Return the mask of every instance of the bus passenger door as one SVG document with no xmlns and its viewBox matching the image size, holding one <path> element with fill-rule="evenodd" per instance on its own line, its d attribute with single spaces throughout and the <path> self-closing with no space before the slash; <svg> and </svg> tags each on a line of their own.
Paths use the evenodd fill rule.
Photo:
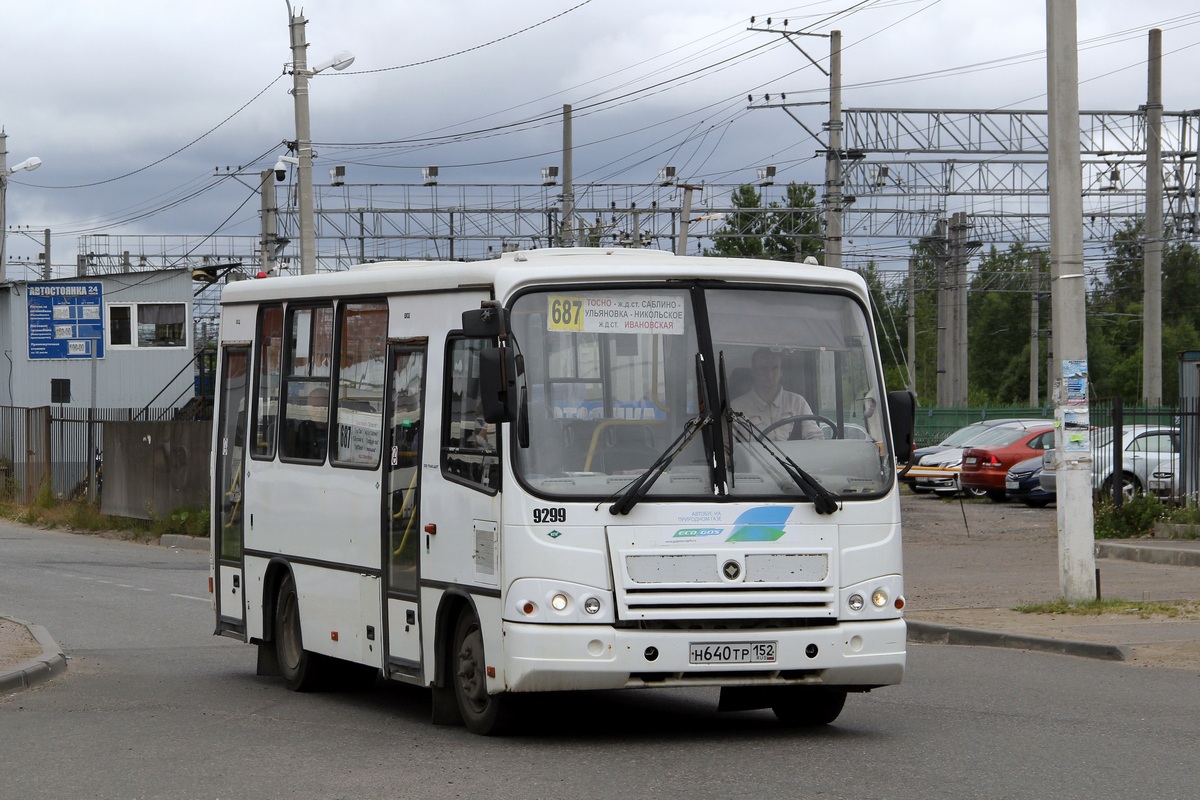
<svg viewBox="0 0 1200 800">
<path fill-rule="evenodd" d="M 421 451 L 423 433 L 426 339 L 390 343 L 387 358 L 387 379 L 386 440 L 384 453 L 383 512 L 382 536 L 384 551 L 385 632 L 385 675 L 402 674 L 421 678 L 420 614 L 418 604 L 420 542 L 422 537 L 420 512 Z"/>
<path fill-rule="evenodd" d="M 246 604 L 244 592 L 243 547 L 243 494 L 244 460 L 248 420 L 249 348 L 244 345 L 225 348 L 223 361 L 222 390 L 217 426 L 216 457 L 214 464 L 213 519 L 217 527 L 215 591 L 217 610 L 217 634 L 244 639 L 246 632 Z"/>
</svg>

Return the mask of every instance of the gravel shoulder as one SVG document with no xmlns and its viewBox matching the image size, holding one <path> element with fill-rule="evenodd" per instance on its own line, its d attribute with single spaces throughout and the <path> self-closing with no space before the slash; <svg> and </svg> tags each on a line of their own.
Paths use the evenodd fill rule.
<svg viewBox="0 0 1200 800">
<path fill-rule="evenodd" d="M 948 500 L 906 492 L 902 497 L 902 519 L 904 524 L 906 616 L 910 619 L 981 630 L 1129 646 L 1131 665 L 1177 668 L 1200 673 L 1200 610 L 1174 618 L 1116 614 L 1092 616 L 1018 613 L 1015 606 L 1054 601 L 1060 597 L 1056 507 L 1037 509 L 1011 503 Z M 1097 559 L 1101 592 L 1104 598 L 1140 601 L 1200 601 L 1200 569 L 1114 559 Z"/>
<path fill-rule="evenodd" d="M 0 617 L 0 674 L 9 668 L 41 656 L 43 651 L 37 641 L 24 625 L 5 618 Z"/>
</svg>

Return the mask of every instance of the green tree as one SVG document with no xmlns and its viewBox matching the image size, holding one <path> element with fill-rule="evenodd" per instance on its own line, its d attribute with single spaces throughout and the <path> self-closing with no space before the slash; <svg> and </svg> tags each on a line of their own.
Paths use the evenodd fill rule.
<svg viewBox="0 0 1200 800">
<path fill-rule="evenodd" d="M 1144 261 L 1144 222 L 1140 219 L 1128 223 L 1114 234 L 1101 275 L 1093 279 L 1088 304 L 1087 326 L 1090 376 L 1094 395 L 1103 397 L 1122 396 L 1129 402 L 1138 402 L 1143 395 L 1142 376 L 1144 300 L 1143 283 Z M 1172 232 L 1167 231 L 1162 260 L 1162 328 L 1163 398 L 1170 403 L 1178 394 L 1178 355 L 1180 351 L 1200 349 L 1200 338 L 1195 321 L 1200 309 L 1200 254 L 1190 242 L 1171 241 Z"/>
<path fill-rule="evenodd" d="M 1042 365 L 1042 336 L 1034 337 L 1031 330 L 1032 266 L 1036 261 L 1043 275 L 1049 272 L 1049 261 L 1045 252 L 1016 243 L 1003 253 L 994 247 L 981 261 L 972 278 L 968 299 L 968 401 L 971 405 L 1024 404 L 1028 402 L 1030 378 L 1030 348 L 1036 340 L 1039 348 L 1038 364 Z M 1039 297 L 1039 327 L 1048 319 L 1049 307 L 1048 298 Z M 1046 389 L 1039 370 L 1039 390 L 1043 395 Z"/>
<path fill-rule="evenodd" d="M 801 262 L 810 255 L 822 264 L 824 260 L 824 246 L 821 213 L 816 201 L 816 190 L 812 185 L 792 182 L 785 188 L 785 203 L 772 202 L 768 207 L 772 210 L 767 219 L 768 236 L 763 247 L 767 256 L 772 259 Z"/>
<path fill-rule="evenodd" d="M 745 258 L 766 258 L 776 260 L 799 261 L 810 255 L 821 262 L 823 258 L 823 243 L 820 213 L 815 200 L 816 191 L 811 185 L 792 183 L 786 187 L 784 202 L 774 201 L 764 208 L 762 204 L 762 197 L 754 185 L 746 184 L 738 187 L 731 195 L 731 205 L 735 210 L 727 215 L 724 223 L 714 234 L 712 247 L 705 250 L 705 255 Z"/>
<path fill-rule="evenodd" d="M 903 389 L 908 385 L 906 347 L 907 315 L 907 293 L 905 289 L 889 289 L 885 286 L 876 264 L 872 261 L 863 269 L 859 270 L 867 285 L 871 300 L 872 316 L 884 369 L 884 379 L 887 390 Z"/>
<path fill-rule="evenodd" d="M 764 254 L 764 237 L 767 232 L 766 216 L 761 212 L 761 197 L 753 185 L 747 184 L 738 187 L 731 195 L 731 206 L 736 210 L 726 215 L 725 222 L 714 234 L 712 248 L 705 249 L 705 255 L 740 258 L 761 258 Z"/>
</svg>

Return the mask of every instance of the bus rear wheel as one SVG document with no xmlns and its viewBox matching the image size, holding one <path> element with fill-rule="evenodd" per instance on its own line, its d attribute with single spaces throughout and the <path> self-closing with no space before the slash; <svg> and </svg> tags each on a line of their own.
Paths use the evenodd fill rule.
<svg viewBox="0 0 1200 800">
<path fill-rule="evenodd" d="M 772 706 L 772 710 L 779 721 L 789 727 L 810 727 L 829 724 L 836 720 L 844 706 L 847 694 L 844 690 L 821 688 L 798 687 L 781 690 Z"/>
<path fill-rule="evenodd" d="M 325 657 L 305 650 L 303 646 L 298 598 L 294 579 L 290 573 L 283 580 L 277 597 L 275 623 L 276 652 L 280 671 L 289 689 L 296 691 L 313 691 L 322 687 L 327 667 Z"/>
<path fill-rule="evenodd" d="M 462 610 L 455 628 L 451 666 L 453 670 L 452 679 L 457 705 L 465 725 L 472 733 L 484 735 L 499 735 L 507 730 L 511 721 L 511 698 L 506 695 L 489 695 L 487 691 L 486 664 L 480 623 L 470 608 Z"/>
</svg>

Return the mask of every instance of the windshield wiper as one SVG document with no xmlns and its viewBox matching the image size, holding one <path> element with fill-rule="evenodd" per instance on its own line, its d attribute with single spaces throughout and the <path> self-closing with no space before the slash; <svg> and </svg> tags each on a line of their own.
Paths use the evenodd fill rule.
<svg viewBox="0 0 1200 800">
<path fill-rule="evenodd" d="M 732 428 L 737 425 L 741 425 L 754 441 L 758 442 L 780 465 L 792 480 L 813 503 L 817 513 L 824 515 L 837 511 L 839 507 L 835 496 L 821 485 L 818 481 L 802 469 L 763 433 L 761 429 L 747 418 L 743 413 L 730 409 L 725 412 Z"/>
<path fill-rule="evenodd" d="M 712 421 L 709 416 L 691 418 L 686 422 L 682 432 L 650 466 L 639 477 L 632 481 L 616 501 L 608 508 L 612 515 L 626 515 L 645 496 L 656 481 L 673 461 L 686 447 L 696 435 L 700 431 Z"/>
<path fill-rule="evenodd" d="M 732 411 L 726 372 L 724 353 L 722 349 L 719 355 L 718 368 L 719 394 L 721 402 L 720 417 L 725 420 L 727 424 L 723 430 L 724 435 L 722 439 L 725 458 L 725 465 L 730 487 L 736 487 L 736 469 L 734 459 L 734 439 L 732 421 Z"/>
</svg>

